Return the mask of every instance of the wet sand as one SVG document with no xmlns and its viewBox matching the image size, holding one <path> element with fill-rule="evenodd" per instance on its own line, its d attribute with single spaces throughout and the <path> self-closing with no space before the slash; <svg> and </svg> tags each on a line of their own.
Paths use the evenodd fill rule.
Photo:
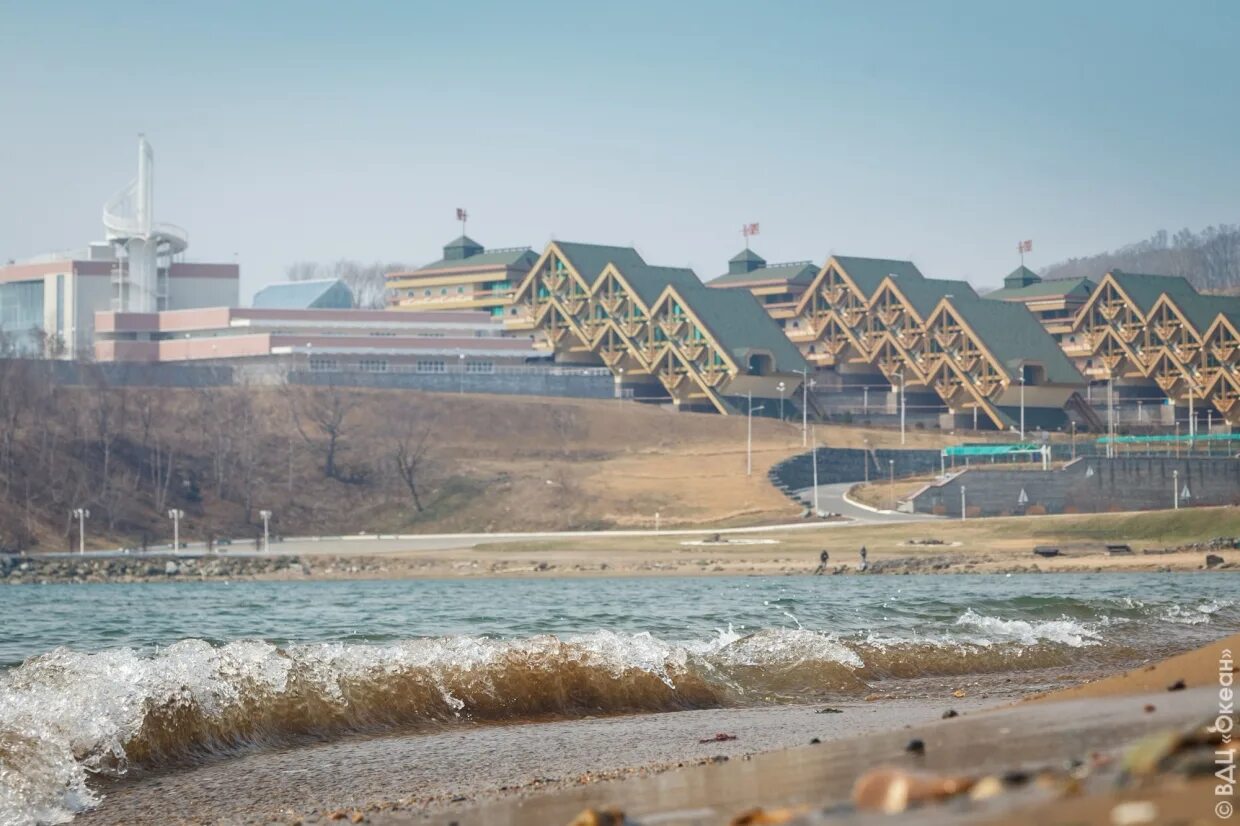
<svg viewBox="0 0 1240 826">
<path fill-rule="evenodd" d="M 499 725 L 470 724 L 411 734 L 361 737 L 246 754 L 196 767 L 101 785 L 106 798 L 100 807 L 75 819 L 80 824 L 161 823 L 329 823 L 335 817 L 360 817 L 379 824 L 566 824 L 586 806 L 617 805 L 665 824 L 722 824 L 745 805 L 845 801 L 853 779 L 863 767 L 902 758 L 904 744 L 915 735 L 927 741 L 926 768 L 978 769 L 997 759 L 1019 763 L 1070 756 L 1110 747 L 1154 726 L 1192 719 L 1199 703 L 1178 695 L 1175 709 L 1156 718 L 1134 712 L 1144 704 L 1099 694 L 1105 673 L 1047 669 L 1012 673 L 886 681 L 867 697 L 803 704 L 717 709 Z M 1073 705 L 1023 701 L 1064 685 L 1093 692 Z M 962 716 L 943 721 L 947 708 Z M 1166 679 L 1161 669 L 1146 680 Z M 736 739 L 713 740 L 720 732 Z"/>
<path fill-rule="evenodd" d="M 437 824 L 566 824 L 582 810 L 617 807 L 641 822 L 672 826 L 724 824 L 753 807 L 802 810 L 798 825 L 892 822 L 888 816 L 855 811 L 848 803 L 854 782 L 865 770 L 884 765 L 908 770 L 979 776 L 1013 769 L 1032 773 L 1044 768 L 1062 769 L 1067 759 L 1103 765 L 1133 741 L 1149 733 L 1195 726 L 1214 719 L 1219 712 L 1219 664 L 1224 652 L 1240 652 L 1240 634 L 1191 652 L 1102 680 L 1003 707 L 914 727 L 756 756 L 749 760 L 714 763 L 644 779 L 598 784 L 530 799 L 505 800 L 464 811 L 419 818 L 394 815 L 374 820 L 392 826 L 427 822 Z M 1157 821 L 1210 822 L 1218 798 L 1207 779 L 1160 775 L 1119 788 L 1114 767 L 1065 793 L 1065 788 L 1033 787 L 979 802 L 962 800 L 915 810 L 905 822 L 923 824 L 968 822 L 1025 823 L 1112 821 L 1111 810 L 1119 802 L 1137 800 L 1155 807 Z M 905 748 L 913 737 L 924 741 L 924 754 L 912 754 Z M 1182 680 L 1186 687 L 1170 692 L 1167 687 Z"/>
<path fill-rule="evenodd" d="M 948 705 L 963 711 L 980 709 L 994 699 L 954 699 L 944 690 L 945 699 L 932 703 L 914 699 L 689 711 L 509 725 L 477 725 L 416 735 L 351 738 L 322 745 L 252 754 L 193 769 L 105 786 L 106 800 L 98 809 L 74 819 L 76 824 L 327 822 L 333 811 L 360 811 L 373 820 L 402 811 L 399 822 L 431 812 L 458 812 L 480 802 L 566 790 L 609 779 L 653 774 L 722 757 L 739 761 L 756 754 L 807 744 L 812 737 L 827 741 L 856 737 L 937 719 Z M 720 733 L 735 735 L 736 740 L 702 743 Z M 827 707 L 840 709 L 840 713 L 818 713 Z"/>
</svg>

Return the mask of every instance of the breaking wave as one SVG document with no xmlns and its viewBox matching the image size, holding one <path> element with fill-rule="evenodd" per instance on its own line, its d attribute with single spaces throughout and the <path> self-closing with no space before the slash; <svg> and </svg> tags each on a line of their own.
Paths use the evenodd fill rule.
<svg viewBox="0 0 1240 826">
<path fill-rule="evenodd" d="M 91 653 L 59 648 L 0 674 L 0 824 L 57 823 L 99 802 L 88 781 L 92 775 L 112 776 L 184 766 L 241 752 L 371 732 L 415 732 L 456 722 L 571 718 L 595 714 L 663 711 L 863 693 L 880 680 L 1000 672 L 1063 665 L 1112 653 L 1117 658 L 1131 651 L 1102 639 L 1107 620 L 1091 623 L 1073 619 L 1011 620 L 967 610 L 935 637 L 840 636 L 798 627 L 741 633 L 729 626 L 707 641 L 669 642 L 646 633 L 629 634 L 606 631 L 564 638 L 549 635 L 506 640 L 469 636 L 409 640 L 393 643 L 321 643 L 280 646 L 252 639 L 219 645 L 193 638 L 151 651 L 122 648 Z M 1208 620 L 1210 605 L 1192 611 Z"/>
</svg>

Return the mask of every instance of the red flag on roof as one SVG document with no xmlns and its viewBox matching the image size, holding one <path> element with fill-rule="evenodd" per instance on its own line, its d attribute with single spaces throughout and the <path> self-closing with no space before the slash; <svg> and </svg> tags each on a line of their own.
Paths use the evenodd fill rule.
<svg viewBox="0 0 1240 826">
<path fill-rule="evenodd" d="M 743 235 L 747 237 L 759 234 L 759 223 L 751 223 L 743 226 Z"/>
<path fill-rule="evenodd" d="M 1032 251 L 1032 240 L 1026 240 L 1018 243 L 1018 252 L 1026 253 Z"/>
</svg>

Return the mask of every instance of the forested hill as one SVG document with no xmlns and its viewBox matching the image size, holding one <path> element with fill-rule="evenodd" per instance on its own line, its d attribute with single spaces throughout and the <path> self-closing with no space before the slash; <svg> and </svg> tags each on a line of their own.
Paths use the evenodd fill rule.
<svg viewBox="0 0 1240 826">
<path fill-rule="evenodd" d="M 1240 293 L 1240 225 L 1220 225 L 1205 228 L 1198 233 L 1185 229 L 1171 235 L 1161 230 L 1148 239 L 1096 255 L 1069 259 L 1042 269 L 1040 273 L 1044 279 L 1087 277 L 1095 279 L 1116 268 L 1129 272 L 1183 276 L 1201 291 Z"/>
</svg>

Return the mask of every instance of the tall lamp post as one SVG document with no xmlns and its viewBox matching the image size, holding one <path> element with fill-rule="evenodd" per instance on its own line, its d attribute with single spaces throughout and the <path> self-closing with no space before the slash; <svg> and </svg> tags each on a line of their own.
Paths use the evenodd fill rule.
<svg viewBox="0 0 1240 826">
<path fill-rule="evenodd" d="M 263 521 L 264 528 L 263 547 L 264 553 L 269 552 L 270 548 L 270 538 L 269 525 L 272 515 L 272 511 L 268 510 L 260 510 L 260 516 Z"/>
<path fill-rule="evenodd" d="M 966 486 L 962 485 L 961 488 L 961 520 L 965 520 L 967 518 L 966 493 Z"/>
<path fill-rule="evenodd" d="M 890 485 L 889 491 L 890 489 L 891 510 L 895 511 L 895 499 L 894 476 L 894 459 L 889 459 Z"/>
<path fill-rule="evenodd" d="M 77 519 L 79 523 L 79 553 L 84 554 L 85 550 L 84 537 L 84 523 L 86 519 L 90 518 L 90 513 L 89 509 L 81 508 L 77 508 L 72 511 L 73 517 Z"/>
<path fill-rule="evenodd" d="M 174 551 L 179 550 L 181 546 L 179 538 L 179 522 L 184 516 L 184 512 L 179 509 L 172 509 L 168 511 L 168 517 L 173 520 L 174 526 L 174 538 L 173 547 Z"/>
<path fill-rule="evenodd" d="M 803 392 L 802 415 L 802 446 L 805 447 L 807 442 L 808 424 L 807 412 L 808 404 L 808 393 L 810 388 L 815 384 L 814 380 L 808 377 L 808 368 L 800 371 L 803 377 L 802 386 Z"/>
<path fill-rule="evenodd" d="M 1025 389 L 1026 383 L 1023 364 L 1020 368 L 1022 374 L 1019 376 L 1020 392 L 1020 439 L 1023 444 L 1025 438 Z"/>
<path fill-rule="evenodd" d="M 1179 489 L 1178 480 L 1179 472 L 1176 468 L 1173 472 L 1173 509 L 1179 510 Z"/>
<path fill-rule="evenodd" d="M 777 389 L 780 395 L 780 419 L 781 423 L 785 421 L 785 416 L 784 395 L 786 386 L 784 381 L 779 381 L 777 385 Z"/>
<path fill-rule="evenodd" d="M 905 379 L 903 371 L 898 371 L 893 375 L 900 380 L 899 391 L 900 442 L 902 446 L 906 444 L 906 430 L 905 426 L 906 420 L 905 389 Z"/>
<path fill-rule="evenodd" d="M 1113 458 L 1115 454 L 1114 444 L 1115 430 L 1113 390 L 1114 373 L 1108 374 L 1107 395 L 1108 421 L 1108 442 L 1106 454 L 1107 458 Z"/>
<path fill-rule="evenodd" d="M 747 394 L 748 405 L 747 416 L 747 450 L 746 452 L 747 466 L 746 476 L 752 476 L 752 419 L 753 413 L 762 411 L 764 406 L 759 406 L 755 408 L 752 403 L 752 391 Z"/>
<path fill-rule="evenodd" d="M 625 370 L 623 366 L 617 366 L 617 386 L 616 397 L 618 402 L 623 402 L 623 378 Z"/>
<path fill-rule="evenodd" d="M 815 518 L 819 517 L 821 513 L 819 503 L 817 456 L 817 442 L 815 433 L 812 440 L 813 444 L 812 453 L 813 481 L 813 504 Z"/>
</svg>

